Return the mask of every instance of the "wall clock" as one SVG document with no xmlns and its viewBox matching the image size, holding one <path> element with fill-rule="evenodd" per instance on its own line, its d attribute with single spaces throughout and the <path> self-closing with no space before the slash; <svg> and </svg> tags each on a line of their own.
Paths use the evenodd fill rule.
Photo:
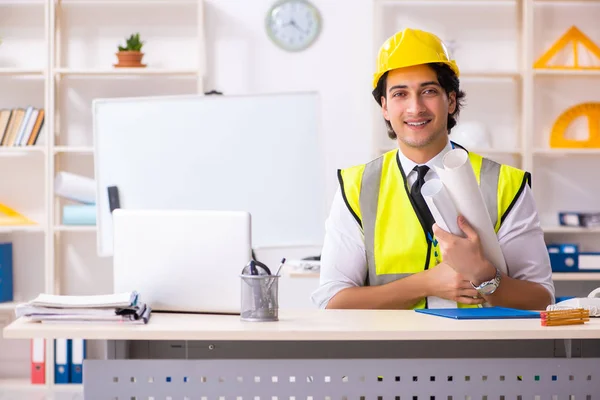
<svg viewBox="0 0 600 400">
<path fill-rule="evenodd" d="M 269 10 L 266 17 L 266 28 L 269 38 L 279 47 L 287 51 L 295 52 L 303 50 L 307 48 L 315 42 L 321 30 L 322 21 L 320 13 L 316 7 L 306 0 L 281 0 L 273 5 Z"/>
</svg>

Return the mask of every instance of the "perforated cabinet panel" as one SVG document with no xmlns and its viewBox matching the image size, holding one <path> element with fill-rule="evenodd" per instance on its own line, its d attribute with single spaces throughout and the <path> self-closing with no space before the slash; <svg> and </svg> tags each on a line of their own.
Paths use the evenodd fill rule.
<svg viewBox="0 0 600 400">
<path fill-rule="evenodd" d="M 427 359 L 395 360 L 391 359 L 267 360 L 86 360 L 84 368 L 84 392 L 86 400 L 104 399 L 119 400 L 335 400 L 526 400 L 600 400 L 600 360 L 596 358 L 541 358 L 535 359 Z"/>
</svg>

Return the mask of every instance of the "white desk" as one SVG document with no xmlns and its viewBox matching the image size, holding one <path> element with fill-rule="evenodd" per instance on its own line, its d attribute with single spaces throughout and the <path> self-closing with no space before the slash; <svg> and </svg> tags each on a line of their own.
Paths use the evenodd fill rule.
<svg viewBox="0 0 600 400">
<path fill-rule="evenodd" d="M 185 359 L 130 359 L 86 360 L 84 368 L 84 391 L 86 399 L 106 398 L 131 399 L 234 399 L 290 399 L 316 399 L 366 398 L 416 398 L 420 399 L 465 398 L 480 399 L 485 395 L 489 399 L 515 399 L 520 395 L 523 400 L 536 397 L 564 399 L 573 394 L 576 399 L 595 399 L 600 393 L 600 319 L 593 319 L 584 325 L 576 326 L 542 327 L 538 319 L 508 320 L 460 321 L 419 314 L 412 311 L 281 310 L 279 322 L 255 323 L 241 322 L 238 316 L 227 316 L 153 313 L 148 325 L 140 326 L 30 323 L 20 319 L 3 329 L 4 338 L 77 338 L 109 340 L 156 341 L 196 341 L 210 345 L 202 349 L 217 349 L 212 353 L 198 359 Z M 515 353 L 512 346 L 528 349 L 542 348 L 555 340 L 579 347 L 574 358 L 553 354 Z M 254 348 L 270 349 L 262 355 L 251 355 Z M 229 347 L 237 350 L 220 353 L 216 350 Z"/>
</svg>

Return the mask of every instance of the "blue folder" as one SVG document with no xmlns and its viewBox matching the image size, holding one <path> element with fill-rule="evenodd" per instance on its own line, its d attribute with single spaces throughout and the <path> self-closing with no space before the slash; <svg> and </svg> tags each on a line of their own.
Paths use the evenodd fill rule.
<svg viewBox="0 0 600 400">
<path fill-rule="evenodd" d="M 455 319 L 507 319 L 530 318 L 540 318 L 540 312 L 500 307 L 482 307 L 480 308 L 456 308 L 434 309 L 416 309 L 415 312 L 426 314 Z"/>
<path fill-rule="evenodd" d="M 12 243 L 8 242 L 9 243 L 0 243 L 0 303 L 13 301 L 13 248 Z"/>
<path fill-rule="evenodd" d="M 70 349 L 70 341 L 66 339 L 59 338 L 54 340 L 55 350 L 54 358 L 55 376 L 55 384 L 66 384 L 70 383 L 70 364 L 71 360 Z"/>
</svg>

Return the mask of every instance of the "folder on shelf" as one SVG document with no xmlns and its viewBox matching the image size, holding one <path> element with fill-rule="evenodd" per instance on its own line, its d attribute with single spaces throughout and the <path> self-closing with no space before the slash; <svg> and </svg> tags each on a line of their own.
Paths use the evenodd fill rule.
<svg viewBox="0 0 600 400">
<path fill-rule="evenodd" d="M 71 345 L 71 360 L 70 367 L 71 365 L 70 382 L 73 383 L 83 383 L 83 361 L 86 357 L 86 339 L 70 339 Z"/>
<path fill-rule="evenodd" d="M 45 384 L 45 339 L 39 338 L 31 339 L 31 384 Z"/>
<path fill-rule="evenodd" d="M 55 339 L 55 360 L 54 364 L 55 368 L 55 384 L 65 384 L 70 383 L 70 362 L 71 358 L 70 353 L 70 343 L 68 339 Z"/>
<path fill-rule="evenodd" d="M 54 181 L 55 193 L 59 196 L 81 203 L 88 204 L 95 204 L 96 200 L 96 183 L 94 179 L 82 175 L 63 171 L 61 171 L 56 174 Z"/>
<path fill-rule="evenodd" d="M 13 252 L 12 243 L 0 243 L 0 303 L 13 301 Z"/>
<path fill-rule="evenodd" d="M 531 318 L 540 318 L 540 312 L 500 307 L 482 307 L 480 308 L 458 308 L 436 309 L 416 309 L 415 312 L 426 314 L 448 318 L 463 320 L 468 319 L 508 319 Z"/>
</svg>

